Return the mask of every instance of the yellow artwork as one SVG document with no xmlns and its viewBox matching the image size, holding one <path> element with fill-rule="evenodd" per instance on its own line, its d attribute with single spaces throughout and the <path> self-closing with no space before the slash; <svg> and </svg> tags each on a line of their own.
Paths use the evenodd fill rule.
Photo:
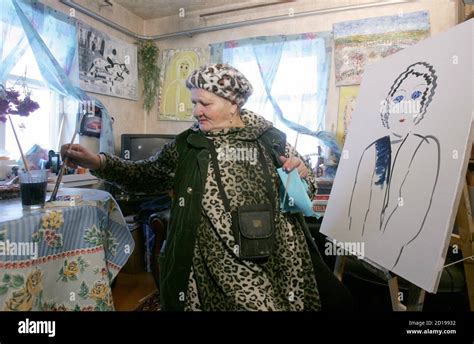
<svg viewBox="0 0 474 344">
<path fill-rule="evenodd" d="M 359 86 L 344 86 L 340 88 L 339 101 L 338 120 L 336 136 L 341 145 L 344 145 L 345 140 L 350 122 L 351 120 L 352 114 L 355 109 L 357 96 L 359 92 Z"/>
<path fill-rule="evenodd" d="M 192 121 L 192 112 L 193 106 L 191 100 L 191 94 L 186 85 L 186 80 L 190 73 L 196 69 L 201 65 L 207 63 L 209 54 L 205 49 L 188 49 L 178 50 L 172 49 L 163 51 L 163 64 L 161 78 L 161 84 L 162 86 L 160 96 L 159 114 L 158 119 L 163 120 L 188 121 Z"/>
</svg>

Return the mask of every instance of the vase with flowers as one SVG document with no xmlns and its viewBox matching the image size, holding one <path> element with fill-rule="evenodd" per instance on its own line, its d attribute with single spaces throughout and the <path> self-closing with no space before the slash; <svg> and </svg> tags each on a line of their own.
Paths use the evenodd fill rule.
<svg viewBox="0 0 474 344">
<path fill-rule="evenodd" d="M 31 91 L 26 84 L 25 77 L 21 78 L 20 91 L 15 88 L 18 82 L 12 87 L 8 88 L 1 84 L 0 85 L 0 122 L 6 122 L 8 117 L 10 121 L 14 135 L 22 157 L 26 170 L 28 170 L 28 165 L 23 153 L 15 128 L 11 119 L 10 115 L 28 116 L 39 108 L 39 104 L 31 98 Z"/>
</svg>

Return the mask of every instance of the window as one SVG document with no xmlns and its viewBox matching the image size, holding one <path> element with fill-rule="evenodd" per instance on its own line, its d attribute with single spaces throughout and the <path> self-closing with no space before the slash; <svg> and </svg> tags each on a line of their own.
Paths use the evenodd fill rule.
<svg viewBox="0 0 474 344">
<path fill-rule="evenodd" d="M 282 59 L 273 84 L 272 93 L 281 109 L 283 113 L 289 114 L 293 114 L 292 119 L 295 122 L 310 128 L 318 125 L 318 118 L 315 114 L 313 121 L 302 118 L 301 113 L 307 111 L 313 111 L 312 108 L 315 108 L 315 85 L 317 75 L 314 68 L 315 62 L 306 56 L 299 58 L 294 58 Z M 254 88 L 253 94 L 244 107 L 264 117 L 273 123 L 275 127 L 283 131 L 287 136 L 287 142 L 296 147 L 300 154 L 311 156 L 317 152 L 317 147 L 321 145 L 320 141 L 314 137 L 306 135 L 298 135 L 298 142 L 296 142 L 297 136 L 297 132 L 284 124 L 278 117 L 275 112 L 273 107 L 266 94 L 263 83 L 259 75 L 258 67 L 256 61 L 244 62 L 231 64 L 241 71 L 245 75 L 246 75 Z M 300 75 L 302 78 L 295 78 L 295 75 Z M 310 76 L 313 70 L 314 75 Z"/>
<path fill-rule="evenodd" d="M 39 103 L 40 108 L 27 117 L 11 116 L 16 131 L 24 153 L 28 152 L 33 147 L 41 147 L 45 153 L 41 158 L 47 159 L 47 150 L 58 150 L 60 143 L 70 140 L 74 130 L 78 109 L 78 102 L 72 98 L 77 96 L 74 88 L 78 87 L 77 59 L 75 19 L 45 6 L 38 2 L 34 3 L 19 1 L 17 5 L 22 9 L 18 12 L 11 1 L 0 1 L 0 63 L 0 79 L 5 87 L 20 86 L 14 88 L 20 91 L 23 81 L 18 79 L 26 77 L 26 83 L 31 91 L 33 100 Z M 20 160 L 20 154 L 9 120 L 5 123 L 0 123 L 0 154 L 8 153 L 9 158 Z M 39 167 L 39 159 L 34 159 L 34 167 Z M 41 65 L 42 74 L 37 64 L 37 58 Z M 43 44 L 37 44 L 41 38 Z M 32 31 L 27 21 L 32 24 Z M 43 79 L 43 73 L 47 79 Z"/>
<path fill-rule="evenodd" d="M 18 84 L 18 80 L 26 74 L 26 82 L 31 92 L 32 99 L 39 103 L 40 108 L 26 117 L 12 115 L 11 118 L 13 123 L 23 150 L 25 154 L 36 145 L 46 150 L 46 154 L 40 158 L 47 159 L 47 151 L 51 149 L 58 150 L 59 146 L 60 116 L 62 104 L 62 97 L 51 91 L 46 87 L 39 70 L 34 57 L 30 48 L 28 49 L 12 70 L 8 77 L 5 86 L 8 88 Z M 2 155 L 6 153 L 10 159 L 20 160 L 21 156 L 10 122 L 8 121 L 4 123 L 0 123 L 0 152 L 3 151 Z"/>
<path fill-rule="evenodd" d="M 327 42 L 323 40 L 311 39 L 311 35 L 299 35 L 297 36 L 287 36 L 278 43 L 278 37 L 264 37 L 223 43 L 223 48 L 215 51 L 221 51 L 222 61 L 231 64 L 242 72 L 252 84 L 254 92 L 244 107 L 260 115 L 273 122 L 274 126 L 286 133 L 288 142 L 297 148 L 298 152 L 310 159 L 314 166 L 317 160 L 317 155 L 323 143 L 315 137 L 301 134 L 297 135 L 296 127 L 289 126 L 282 120 L 275 110 L 266 92 L 264 82 L 267 82 L 273 99 L 278 105 L 282 112 L 283 120 L 288 120 L 312 131 L 324 130 L 324 122 L 325 116 L 329 63 L 326 46 Z M 265 67 L 264 73 L 271 73 L 270 79 L 263 80 L 259 67 L 258 62 Z M 268 38 L 268 43 L 261 43 Z"/>
</svg>

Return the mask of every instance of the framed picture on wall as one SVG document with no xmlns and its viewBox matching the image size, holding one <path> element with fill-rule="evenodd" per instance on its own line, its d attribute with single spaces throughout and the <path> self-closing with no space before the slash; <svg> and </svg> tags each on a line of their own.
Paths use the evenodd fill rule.
<svg viewBox="0 0 474 344">
<path fill-rule="evenodd" d="M 360 84 L 365 67 L 388 56 L 417 43 L 422 40 L 430 36 L 430 26 L 429 13 L 425 11 L 409 13 L 350 21 L 333 24 L 334 38 L 334 52 L 336 80 L 336 86 L 358 85 Z"/>
<path fill-rule="evenodd" d="M 356 101 L 359 90 L 359 86 L 343 86 L 339 88 L 339 104 L 336 137 L 343 147 L 345 140 L 350 122 L 352 118 L 352 114 L 355 109 Z"/>
<path fill-rule="evenodd" d="M 164 50 L 162 57 L 162 67 L 160 77 L 160 91 L 158 120 L 186 121 L 192 121 L 192 112 L 193 106 L 191 100 L 191 94 L 186 85 L 186 80 L 190 73 L 201 65 L 209 62 L 209 48 L 204 49 L 200 48 L 191 48 L 187 49 L 174 49 Z"/>
<path fill-rule="evenodd" d="M 138 100 L 138 86 L 137 51 L 136 46 L 115 38 L 112 38 L 101 32 L 78 21 L 77 24 L 77 35 L 79 51 L 79 71 L 80 87 L 85 91 L 134 100 Z"/>
</svg>

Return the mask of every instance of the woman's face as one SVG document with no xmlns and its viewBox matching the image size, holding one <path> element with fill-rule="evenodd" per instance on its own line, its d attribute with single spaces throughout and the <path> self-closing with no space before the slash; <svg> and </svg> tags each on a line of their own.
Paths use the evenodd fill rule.
<svg viewBox="0 0 474 344">
<path fill-rule="evenodd" d="M 420 103 L 423 95 L 426 91 L 428 87 L 426 82 L 423 77 L 424 76 L 416 77 L 415 75 L 411 74 L 401 83 L 396 91 L 389 101 L 389 115 L 388 120 L 390 131 L 397 137 L 403 137 L 410 133 L 414 127 L 414 123 L 419 115 L 421 114 L 421 107 Z"/>
<path fill-rule="evenodd" d="M 194 105 L 193 111 L 193 115 L 198 121 L 200 130 L 206 132 L 230 127 L 231 125 L 230 121 L 232 117 L 232 113 L 236 114 L 237 106 L 226 99 L 207 91 L 199 88 L 191 88 L 191 98 Z"/>
</svg>

